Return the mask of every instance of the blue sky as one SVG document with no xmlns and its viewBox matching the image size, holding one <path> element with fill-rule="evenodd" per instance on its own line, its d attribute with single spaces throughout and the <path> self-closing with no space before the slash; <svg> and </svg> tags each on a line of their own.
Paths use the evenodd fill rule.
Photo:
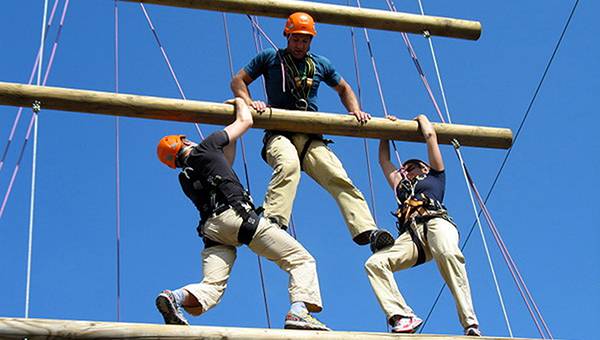
<svg viewBox="0 0 600 340">
<path fill-rule="evenodd" d="M 600 88 L 598 25 L 594 14 L 600 11 L 599 3 L 582 0 L 488 206 L 509 248 L 556 339 L 588 339 L 600 312 L 599 226 L 595 215 L 598 185 L 594 177 L 600 166 L 594 101 Z M 115 117 L 43 110 L 40 116 L 30 315 L 41 318 L 114 321 L 116 317 L 116 266 Z M 457 123 L 511 128 L 516 131 L 574 2 L 551 0 L 542 2 L 490 1 L 425 1 L 427 14 L 478 20 L 484 25 L 480 41 L 433 38 L 453 119 Z M 199 280 L 201 241 L 196 236 L 197 212 L 182 194 L 174 172 L 157 161 L 155 153 L 156 140 L 165 134 L 182 133 L 197 137 L 190 124 L 121 118 L 121 321 L 159 323 L 163 321 L 153 306 L 156 293 Z M 370 288 L 362 266 L 370 251 L 352 243 L 334 201 L 305 174 L 293 209 L 299 241 L 316 257 L 325 307 L 319 318 L 336 330 L 386 331 L 385 319 Z M 188 99 L 223 101 L 231 96 L 222 17 L 220 13 L 147 5 L 148 9 Z M 48 85 L 114 92 L 114 2 L 98 1 L 71 1 Z M 32 149 L 29 145 L 0 227 L 0 316 L 22 317 L 24 313 Z M 138 4 L 122 2 L 119 6 L 120 92 L 179 98 L 179 94 Z M 398 32 L 369 31 L 390 112 L 405 120 L 423 112 L 438 121 Z M 43 1 L 3 1 L 0 13 L 0 81 L 26 83 L 39 43 Z M 225 297 L 219 306 L 191 322 L 195 325 L 267 327 L 255 254 L 241 247 Z M 508 336 L 479 233 L 475 232 L 465 250 L 475 306 L 484 334 Z M 417 314 L 425 317 L 443 281 L 433 263 L 396 274 L 402 292 Z M 484 227 L 515 336 L 534 337 L 539 336 L 486 225 Z M 331 59 L 345 79 L 356 88 L 349 28 L 320 24 L 311 50 Z M 448 178 L 445 201 L 465 237 L 474 220 L 462 173 L 451 147 L 443 146 Z M 371 202 L 363 140 L 336 136 L 333 148 L 357 186 Z M 507 151 L 464 147 L 463 154 L 481 192 L 486 194 Z M 272 326 L 281 329 L 288 306 L 287 276 L 274 265 L 263 261 Z M 259 157 L 261 130 L 252 130 L 245 138 L 252 194 L 261 203 L 271 170 Z M 249 22 L 244 15 L 227 15 L 233 47 L 234 68 L 238 70 L 255 54 Z M 379 118 L 383 115 L 361 29 L 357 31 L 363 108 Z M 460 334 L 461 330 L 451 295 L 445 290 L 424 333 Z M 396 204 L 377 164 L 373 161 L 376 222 L 393 232 L 395 223 L 389 213 Z M 4 196 L 31 114 L 26 110 L 0 175 L 0 194 Z M 410 35 L 435 94 L 441 102 L 426 39 Z M 0 107 L 0 147 L 4 147 L 17 110 L 12 107 Z M 319 93 L 321 111 L 344 112 L 334 92 L 324 86 Z M 269 35 L 283 47 L 282 19 L 260 18 L 260 22 Z M 399 142 L 401 157 L 425 157 L 424 144 Z M 417 1 L 396 2 L 400 11 L 418 13 Z M 56 23 L 49 32 L 44 69 L 56 31 Z M 363 1 L 363 7 L 384 8 L 384 1 Z M 376 156 L 377 141 L 368 140 L 370 156 Z M 263 97 L 259 81 L 251 90 L 256 98 Z M 242 162 L 239 155 L 235 167 L 243 179 Z M 205 135 L 220 127 L 202 125 Z"/>
</svg>

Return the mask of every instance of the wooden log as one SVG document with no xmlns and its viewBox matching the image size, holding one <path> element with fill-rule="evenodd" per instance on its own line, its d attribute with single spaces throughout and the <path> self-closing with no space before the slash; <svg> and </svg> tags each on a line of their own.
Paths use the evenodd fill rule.
<svg viewBox="0 0 600 340">
<path fill-rule="evenodd" d="M 329 4 L 305 1 L 288 0 L 153 0 L 125 0 L 132 2 L 140 2 L 179 7 L 226 12 L 241 13 L 262 16 L 286 18 L 293 12 L 301 11 L 309 14 L 318 22 L 337 25 L 341 25 L 421 34 L 427 31 L 432 35 L 473 40 L 479 39 L 481 32 L 481 23 L 474 21 L 412 14 Z"/>
<path fill-rule="evenodd" d="M 399 334 L 364 332 L 317 331 L 295 330 L 247 328 L 166 325 L 130 323 L 35 319 L 9 318 L 0 318 L 0 339 L 21 339 L 25 337 L 36 340 L 47 339 L 194 339 L 217 340 L 227 339 L 232 340 L 361 340 L 452 340 L 465 339 L 461 336 L 418 334 Z M 483 337 L 479 339 L 497 340 L 506 339 L 497 337 Z M 513 337 L 511 340 L 520 340 Z"/>
<path fill-rule="evenodd" d="M 23 106 L 30 107 L 35 100 L 40 101 L 42 110 L 47 109 L 112 115 L 186 122 L 193 122 L 220 125 L 227 125 L 235 119 L 233 106 L 228 104 L 135 95 L 39 86 L 0 82 L 0 105 Z M 254 128 L 261 128 L 306 133 L 314 133 L 418 142 L 424 142 L 415 121 L 399 120 L 394 122 L 387 119 L 374 118 L 364 125 L 359 124 L 353 115 L 269 109 L 262 113 L 253 112 Z M 510 148 L 512 141 L 512 133 L 510 129 L 434 123 L 439 142 L 443 144 L 450 144 L 455 137 L 462 145 L 495 148 Z"/>
</svg>

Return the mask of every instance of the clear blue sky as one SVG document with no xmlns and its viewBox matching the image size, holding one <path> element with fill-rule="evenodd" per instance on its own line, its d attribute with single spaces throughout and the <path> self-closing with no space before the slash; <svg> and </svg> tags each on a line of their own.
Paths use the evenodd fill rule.
<svg viewBox="0 0 600 340">
<path fill-rule="evenodd" d="M 599 168 L 596 101 L 600 83 L 597 13 L 600 7 L 596 1 L 582 1 L 488 205 L 508 246 L 555 337 L 569 339 L 588 339 L 599 317 L 600 289 L 596 174 Z M 40 118 L 31 300 L 31 317 L 112 321 L 116 319 L 115 170 L 115 117 L 42 110 Z M 484 28 L 479 42 L 440 38 L 434 40 L 454 122 L 517 129 L 574 1 L 437 1 L 424 2 L 428 14 L 479 20 Z M 196 237 L 197 213 L 181 192 L 175 174 L 156 160 L 155 148 L 158 137 L 175 132 L 195 136 L 193 125 L 149 120 L 121 119 L 121 321 L 159 323 L 163 321 L 154 308 L 154 296 L 164 288 L 174 288 L 200 279 L 201 240 Z M 325 309 L 319 317 L 335 330 L 386 331 L 385 319 L 370 288 L 362 266 L 370 251 L 353 243 L 333 200 L 309 178 L 303 175 L 293 213 L 299 239 L 317 260 Z M 221 13 L 148 5 L 148 9 L 188 98 L 220 102 L 230 97 L 229 76 Z M 113 1 L 71 1 L 49 85 L 108 91 L 114 91 Z M 20 317 L 24 315 L 29 204 L 32 149 L 29 144 L 0 229 L 0 316 Z M 138 4 L 122 2 L 120 9 L 120 92 L 179 98 L 178 93 Z M 370 31 L 389 111 L 407 120 L 422 112 L 438 120 L 398 33 Z M 43 1 L 2 1 L 0 13 L 0 81 L 25 83 L 29 75 L 39 42 Z M 255 254 L 241 247 L 226 295 L 219 306 L 191 322 L 195 325 L 267 327 Z M 508 336 L 480 237 L 476 231 L 465 250 L 475 306 L 484 334 Z M 442 282 L 434 263 L 395 275 L 404 295 L 418 314 L 425 317 Z M 349 28 L 320 24 L 311 50 L 330 57 L 342 75 L 356 88 Z M 538 335 L 488 229 L 484 225 L 515 336 L 534 337 Z M 474 220 L 462 174 L 451 147 L 443 147 L 448 176 L 446 203 L 465 236 Z M 334 149 L 359 189 L 371 200 L 362 139 L 335 137 Z M 463 147 L 463 153 L 481 192 L 487 193 L 506 151 Z M 263 262 L 273 328 L 281 328 L 288 307 L 287 276 L 273 264 Z M 246 139 L 251 188 L 256 201 L 261 203 L 271 170 L 259 157 L 262 131 L 252 130 Z M 244 15 L 229 15 L 235 70 L 240 68 L 255 54 L 249 23 Z M 425 329 L 425 333 L 462 333 L 451 296 L 446 289 Z M 379 117 L 383 115 L 361 30 L 358 39 L 364 109 Z M 373 161 L 376 218 L 380 225 L 394 231 L 394 221 L 389 213 L 396 203 L 377 166 Z M 0 172 L 0 193 L 3 197 L 31 114 L 26 110 L 4 167 Z M 426 40 L 420 36 L 410 36 L 437 97 L 439 93 Z M 0 107 L 0 148 L 4 148 L 16 111 L 14 107 Z M 324 86 L 320 91 L 320 109 L 327 112 L 344 112 L 334 92 Z M 282 19 L 260 18 L 267 33 L 283 47 Z M 402 157 L 425 157 L 424 144 L 398 143 Z M 417 13 L 417 1 L 396 1 L 400 10 Z M 46 61 L 56 34 L 56 24 L 48 34 Z M 363 6 L 383 9 L 384 1 L 364 1 Z M 252 89 L 255 97 L 262 98 L 259 81 Z M 370 155 L 376 155 L 376 141 L 369 140 Z M 243 179 L 241 156 L 234 165 Z M 201 126 L 206 135 L 220 127 Z"/>
</svg>

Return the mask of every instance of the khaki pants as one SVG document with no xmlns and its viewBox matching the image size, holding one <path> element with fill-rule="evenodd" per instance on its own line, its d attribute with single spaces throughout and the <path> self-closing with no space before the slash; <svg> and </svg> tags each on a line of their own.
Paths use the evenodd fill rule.
<svg viewBox="0 0 600 340">
<path fill-rule="evenodd" d="M 441 218 L 435 218 L 427 221 L 427 230 L 425 238 L 423 224 L 417 224 L 416 233 L 423 244 L 427 261 L 434 259 L 443 278 L 453 294 L 460 321 L 464 328 L 478 323 L 474 310 L 467 276 L 464 257 L 458 245 L 459 237 L 458 232 L 454 225 Z M 418 250 L 407 230 L 396 240 L 394 245 L 390 248 L 382 250 L 372 255 L 367 261 L 365 266 L 371 285 L 378 300 L 388 319 L 395 315 L 410 317 L 415 316 L 414 312 L 408 305 L 401 294 L 395 281 L 393 273 L 413 266 L 417 262 Z"/>
<path fill-rule="evenodd" d="M 303 247 L 300 243 L 276 225 L 263 218 L 260 221 L 254 236 L 248 247 L 256 253 L 274 262 L 290 275 L 288 290 L 291 302 L 301 301 L 306 303 L 308 310 L 315 313 L 322 309 L 322 305 L 315 260 Z M 203 278 L 201 282 L 183 287 L 198 300 L 201 306 L 184 307 L 191 315 L 198 315 L 208 310 L 218 304 L 226 288 L 232 267 L 236 258 L 236 247 L 242 245 L 237 241 L 237 236 L 242 220 L 233 209 L 229 209 L 217 216 L 207 220 L 202 229 L 203 235 L 222 244 L 206 248 L 202 252 Z"/>
<path fill-rule="evenodd" d="M 321 186 L 330 193 L 337 203 L 352 237 L 366 231 L 376 229 L 376 226 L 363 195 L 352 183 L 338 158 L 321 140 L 312 140 L 304 159 L 303 170 Z M 299 156 L 309 138 L 307 134 L 292 134 L 290 139 L 280 135 L 276 135 L 269 140 L 266 146 L 266 160 L 273 169 L 273 173 L 268 188 L 263 206 L 265 210 L 263 216 L 275 218 L 281 225 L 288 225 L 301 173 L 301 166 Z"/>
</svg>

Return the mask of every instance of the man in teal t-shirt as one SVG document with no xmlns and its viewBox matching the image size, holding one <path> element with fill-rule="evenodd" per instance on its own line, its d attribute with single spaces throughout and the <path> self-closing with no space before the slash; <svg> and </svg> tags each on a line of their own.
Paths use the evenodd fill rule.
<svg viewBox="0 0 600 340">
<path fill-rule="evenodd" d="M 353 240 L 360 245 L 370 244 L 373 253 L 394 243 L 394 239 L 387 230 L 377 228 L 363 195 L 352 183 L 338 158 L 328 147 L 322 136 L 269 130 L 265 132 L 263 157 L 274 170 L 264 201 L 264 216 L 286 229 L 288 225 L 297 188 L 302 170 L 330 193 L 337 202 Z M 327 58 L 309 52 L 311 42 L 316 33 L 312 17 L 306 13 L 295 12 L 288 19 L 283 33 L 287 40 L 287 48 L 278 50 L 270 49 L 262 51 L 247 64 L 231 81 L 231 87 L 235 96 L 243 98 L 247 104 L 260 112 L 268 106 L 264 102 L 252 100 L 247 86 L 262 75 L 265 79 L 269 107 L 292 110 L 317 111 L 317 94 L 320 83 L 324 82 L 335 90 L 349 113 L 355 116 L 359 122 L 364 123 L 372 117 L 361 109 L 351 86 L 340 76 Z"/>
</svg>

